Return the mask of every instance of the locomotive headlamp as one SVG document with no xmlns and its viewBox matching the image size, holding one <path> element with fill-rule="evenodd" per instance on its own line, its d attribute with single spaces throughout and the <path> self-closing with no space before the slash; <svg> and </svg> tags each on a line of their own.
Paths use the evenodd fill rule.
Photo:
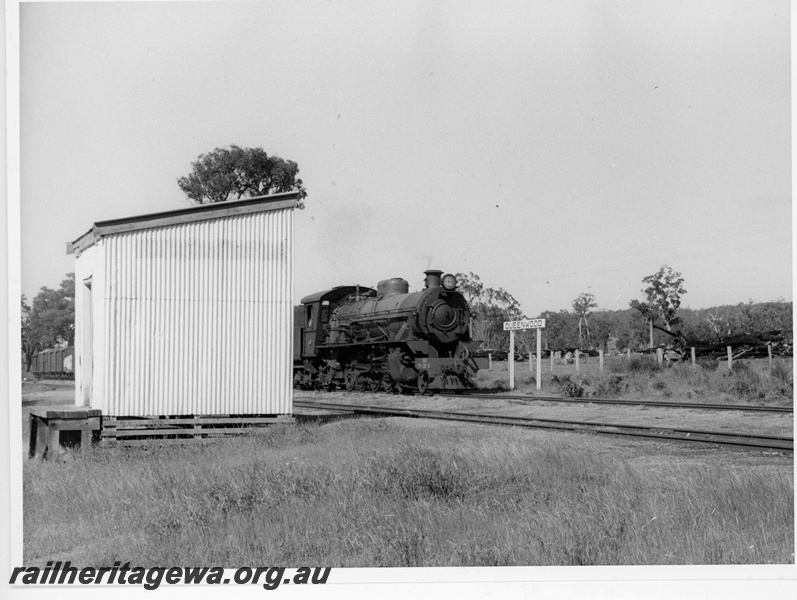
<svg viewBox="0 0 797 600">
<path fill-rule="evenodd" d="M 442 277 L 441 284 L 443 288 L 450 291 L 455 289 L 457 285 L 457 281 L 455 276 L 451 274 L 447 274 Z"/>
</svg>

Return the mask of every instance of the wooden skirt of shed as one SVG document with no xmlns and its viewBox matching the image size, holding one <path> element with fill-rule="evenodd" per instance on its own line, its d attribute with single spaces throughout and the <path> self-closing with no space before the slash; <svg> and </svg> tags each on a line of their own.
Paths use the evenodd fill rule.
<svg viewBox="0 0 797 600">
<path fill-rule="evenodd" d="M 232 436 L 246 433 L 249 428 L 282 423 L 293 423 L 292 415 L 284 414 L 282 415 L 189 415 L 167 416 L 128 417 L 105 416 L 102 421 L 102 442 L 115 442 L 125 445 L 145 444 L 153 441 L 181 443 L 204 438 Z"/>
<path fill-rule="evenodd" d="M 101 427 L 101 410 L 71 406 L 61 407 L 37 407 L 31 408 L 29 418 L 30 432 L 29 447 L 29 456 L 35 458 L 56 458 L 65 447 L 76 447 L 85 448 L 99 440 Z"/>
</svg>

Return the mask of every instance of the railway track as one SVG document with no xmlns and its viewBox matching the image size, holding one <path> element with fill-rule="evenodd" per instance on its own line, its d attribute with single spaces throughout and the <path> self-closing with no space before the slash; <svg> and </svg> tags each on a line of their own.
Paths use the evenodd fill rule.
<svg viewBox="0 0 797 600">
<path fill-rule="evenodd" d="M 383 416 L 392 416 L 446 420 L 494 425 L 498 425 L 566 431 L 665 441 L 711 444 L 729 447 L 793 453 L 793 438 L 782 436 L 747 435 L 743 433 L 696 430 L 677 428 L 653 427 L 612 423 L 604 423 L 496 415 L 466 412 L 438 411 L 379 406 L 355 405 L 299 400 L 294 400 L 294 406 L 302 408 L 330 410 L 360 415 Z"/>
<path fill-rule="evenodd" d="M 736 411 L 793 414 L 793 407 L 757 406 L 747 404 L 733 405 L 727 405 L 704 403 L 693 403 L 638 400 L 623 400 L 603 398 L 579 398 L 548 396 L 537 396 L 494 393 L 472 393 L 466 392 L 458 396 L 481 399 L 495 399 L 531 401 L 541 401 L 567 403 L 584 403 L 641 406 L 672 408 L 679 408 L 722 411 Z M 457 394 L 444 392 L 439 395 L 453 396 L 456 398 Z"/>
</svg>

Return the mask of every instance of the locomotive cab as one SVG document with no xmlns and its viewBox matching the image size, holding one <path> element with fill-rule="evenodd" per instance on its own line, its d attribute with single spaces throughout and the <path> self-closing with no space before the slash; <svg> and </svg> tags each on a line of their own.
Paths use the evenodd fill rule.
<svg viewBox="0 0 797 600">
<path fill-rule="evenodd" d="M 300 305 L 294 308 L 294 360 L 300 360 L 305 357 L 317 357 L 317 346 L 323 345 L 332 334 L 330 326 L 330 319 L 336 307 L 350 297 L 366 297 L 377 293 L 371 288 L 360 286 L 339 286 L 332 289 L 305 297 L 301 301 Z"/>
</svg>

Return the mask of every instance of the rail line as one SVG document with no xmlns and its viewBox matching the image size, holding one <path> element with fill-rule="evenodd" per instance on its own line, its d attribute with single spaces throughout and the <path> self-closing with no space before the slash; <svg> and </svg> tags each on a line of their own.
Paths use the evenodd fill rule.
<svg viewBox="0 0 797 600">
<path fill-rule="evenodd" d="M 585 403 L 642 406 L 672 408 L 680 408 L 725 411 L 736 411 L 793 414 L 793 407 L 759 406 L 746 404 L 734 405 L 728 405 L 704 403 L 674 402 L 639 400 L 623 400 L 604 398 L 581 398 L 546 396 L 516 395 L 511 394 L 478 392 L 474 393 L 466 392 L 458 396 L 481 399 L 497 399 L 531 401 L 542 401 L 568 403 Z M 439 394 L 441 395 L 457 397 L 457 394 L 444 392 Z"/>
<path fill-rule="evenodd" d="M 610 423 L 604 423 L 496 415 L 466 412 L 438 411 L 379 406 L 355 405 L 312 401 L 294 400 L 294 406 L 304 408 L 330 410 L 362 415 L 372 415 L 435 419 L 530 428 L 547 429 L 646 439 L 712 444 L 730 447 L 784 452 L 793 454 L 793 438 L 783 436 L 749 435 L 740 433 L 684 429 L 680 428 L 655 427 Z"/>
</svg>

